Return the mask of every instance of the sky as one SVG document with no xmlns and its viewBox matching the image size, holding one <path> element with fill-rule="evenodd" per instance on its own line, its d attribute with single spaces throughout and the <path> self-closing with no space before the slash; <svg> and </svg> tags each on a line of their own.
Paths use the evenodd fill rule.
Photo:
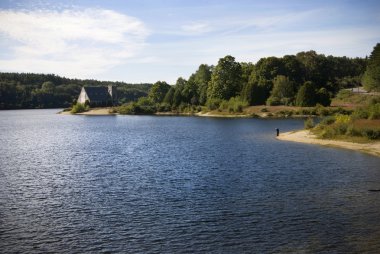
<svg viewBox="0 0 380 254">
<path fill-rule="evenodd" d="M 228 55 L 234 56 L 236 61 L 256 63 L 262 57 L 275 56 L 279 57 L 304 51 L 314 50 L 321 54 L 338 56 L 359 57 L 368 56 L 376 44 L 380 42 L 380 1 L 288 0 L 263 1 L 249 0 L 92 0 L 28 0 L 23 1 L 9 0 L 0 0 L 0 72 L 18 72 L 51 73 L 70 78 L 83 78 L 138 83 L 162 81 L 174 84 L 178 77 L 188 78 L 202 64 L 217 65 L 218 59 Z"/>
</svg>

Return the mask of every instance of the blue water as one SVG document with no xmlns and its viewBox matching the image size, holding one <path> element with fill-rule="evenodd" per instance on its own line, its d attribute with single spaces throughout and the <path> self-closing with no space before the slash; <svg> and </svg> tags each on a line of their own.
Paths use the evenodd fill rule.
<svg viewBox="0 0 380 254">
<path fill-rule="evenodd" d="M 0 111 L 0 253 L 96 253 L 100 252 L 123 253 L 335 253 L 380 253 L 380 192 L 369 192 L 368 189 L 380 189 L 380 158 L 352 151 L 275 140 L 275 128 L 285 131 L 303 128 L 303 120 L 218 119 L 191 117 L 113 116 L 68 116 L 55 114 L 58 110 L 21 110 L 17 111 Z"/>
</svg>

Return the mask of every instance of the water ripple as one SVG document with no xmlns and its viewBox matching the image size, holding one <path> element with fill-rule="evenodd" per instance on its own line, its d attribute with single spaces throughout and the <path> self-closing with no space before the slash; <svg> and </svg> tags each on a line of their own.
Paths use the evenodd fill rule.
<svg viewBox="0 0 380 254">
<path fill-rule="evenodd" d="M 273 253 L 378 253 L 380 246 L 379 194 L 366 191 L 379 187 L 380 174 L 378 158 L 350 151 L 278 141 L 274 138 L 275 127 L 283 131 L 302 127 L 302 120 L 215 119 L 184 117 L 152 117 L 131 116 L 109 117 L 63 116 L 54 114 L 54 110 L 30 110 L 26 111 L 0 111 L 0 251 L 6 253 L 39 253 L 43 252 L 68 253 L 114 252 L 119 253 Z"/>
</svg>

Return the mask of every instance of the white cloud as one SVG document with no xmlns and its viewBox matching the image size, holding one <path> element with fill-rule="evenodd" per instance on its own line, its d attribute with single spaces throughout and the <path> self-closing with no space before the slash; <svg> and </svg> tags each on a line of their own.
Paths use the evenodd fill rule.
<svg viewBox="0 0 380 254">
<path fill-rule="evenodd" d="M 0 32 L 6 40 L 9 53 L 7 59 L 0 59 L 0 71 L 46 72 L 69 76 L 82 77 L 93 77 L 101 73 L 131 57 L 135 57 L 143 48 L 149 32 L 143 23 L 137 19 L 111 10 L 95 9 L 72 10 L 54 11 L 42 10 L 26 11 L 0 10 Z"/>
<path fill-rule="evenodd" d="M 182 26 L 181 28 L 184 33 L 188 35 L 197 35 L 205 33 L 210 31 L 211 29 L 207 23 L 199 22 L 193 22 Z"/>
</svg>

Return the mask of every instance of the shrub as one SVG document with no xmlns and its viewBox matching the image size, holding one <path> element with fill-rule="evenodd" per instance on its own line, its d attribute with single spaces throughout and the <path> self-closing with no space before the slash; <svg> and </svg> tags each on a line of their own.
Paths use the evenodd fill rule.
<svg viewBox="0 0 380 254">
<path fill-rule="evenodd" d="M 323 119 L 314 129 L 317 134 L 318 135 L 323 138 L 334 138 L 338 136 L 355 136 L 373 140 L 374 139 L 380 139 L 380 120 L 361 119 L 358 117 L 364 116 L 368 116 L 366 109 L 363 108 L 359 110 L 356 110 L 352 116 L 348 115 L 340 114 L 334 116 L 330 116 Z"/>
<path fill-rule="evenodd" d="M 135 110 L 136 104 L 135 102 L 130 102 L 132 103 L 125 104 L 120 106 L 116 108 L 116 111 L 120 114 L 135 114 Z"/>
<path fill-rule="evenodd" d="M 335 123 L 339 123 L 337 124 L 341 123 L 346 124 L 350 122 L 351 121 L 351 117 L 348 115 L 344 115 L 338 114 L 340 115 L 336 115 L 335 119 L 336 117 Z"/>
<path fill-rule="evenodd" d="M 84 112 L 89 110 L 89 106 L 87 105 L 85 105 L 81 103 L 77 103 L 72 107 L 71 112 L 72 113 L 74 114 Z"/>
<path fill-rule="evenodd" d="M 377 104 L 373 104 L 369 106 L 368 113 L 369 114 L 368 119 L 380 119 L 380 103 L 375 103 Z"/>
<path fill-rule="evenodd" d="M 234 112 L 239 113 L 243 112 L 243 108 L 249 105 L 248 104 L 245 100 L 244 102 L 240 97 L 232 97 L 228 102 L 228 108 L 229 112 Z"/>
<path fill-rule="evenodd" d="M 239 113 L 243 112 L 244 107 L 248 106 L 248 104 L 245 100 L 244 102 L 240 97 L 233 97 L 228 100 L 229 101 L 223 100 L 219 100 L 213 99 L 208 101 L 207 105 L 210 110 L 217 109 L 218 109 L 219 112 L 226 110 L 231 113 Z M 218 107 L 216 108 L 215 107 L 218 105 Z"/>
<path fill-rule="evenodd" d="M 327 126 L 325 126 L 322 130 L 319 135 L 319 137 L 327 139 L 332 138 L 336 136 L 336 132 L 335 132 L 334 128 Z"/>
<path fill-rule="evenodd" d="M 154 104 L 149 98 L 145 97 L 141 97 L 137 102 L 131 102 L 127 104 L 117 107 L 117 111 L 121 114 L 152 114 L 156 112 L 157 110 Z"/>
<path fill-rule="evenodd" d="M 305 119 L 304 125 L 305 129 L 312 129 L 314 126 L 314 121 L 313 119 L 309 117 L 306 121 Z"/>
<path fill-rule="evenodd" d="M 276 113 L 278 114 L 275 114 L 281 117 L 287 117 L 293 115 L 293 111 L 289 110 L 282 110 Z"/>
<path fill-rule="evenodd" d="M 344 115 L 351 115 L 353 111 L 348 109 L 343 109 L 345 108 L 338 107 L 338 109 L 334 112 L 337 113 Z"/>
<path fill-rule="evenodd" d="M 159 104 L 157 108 L 159 112 L 167 112 L 171 111 L 171 105 L 168 103 L 162 102 L 164 103 Z"/>
<path fill-rule="evenodd" d="M 223 100 L 220 102 L 219 109 L 221 111 L 225 110 L 229 108 L 229 104 L 228 101 L 224 100 Z"/>
<path fill-rule="evenodd" d="M 336 120 L 337 119 L 333 116 L 327 116 L 329 117 L 325 117 L 320 123 L 322 125 L 329 125 L 333 124 Z"/>
<path fill-rule="evenodd" d="M 322 116 L 326 116 L 332 113 L 325 107 L 320 104 L 317 104 L 315 108 L 317 116 L 318 115 Z"/>
<path fill-rule="evenodd" d="M 351 135 L 356 136 L 361 136 L 365 137 L 369 139 L 380 139 L 380 120 L 372 120 L 363 119 L 359 120 L 354 121 L 352 126 Z"/>
<path fill-rule="evenodd" d="M 134 103 L 130 104 L 134 107 L 134 110 L 135 114 L 152 114 L 156 112 L 157 110 L 157 109 L 154 103 L 150 98 L 146 97 L 140 97 L 137 102 L 138 103 Z"/>
<path fill-rule="evenodd" d="M 353 112 L 352 117 L 355 119 L 367 119 L 369 116 L 368 110 L 367 110 L 364 108 L 358 108 Z"/>
<path fill-rule="evenodd" d="M 316 115 L 316 109 L 314 108 L 304 108 L 302 109 L 301 110 L 301 114 L 304 115 Z"/>
<path fill-rule="evenodd" d="M 340 90 L 336 96 L 336 98 L 338 98 L 340 100 L 344 100 L 348 98 L 353 95 L 353 92 L 349 90 Z"/>
<path fill-rule="evenodd" d="M 276 97 L 269 97 L 266 102 L 266 105 L 271 106 L 276 106 L 281 105 L 281 101 Z"/>
<path fill-rule="evenodd" d="M 178 108 L 180 112 L 186 113 L 189 112 L 189 106 L 187 104 L 183 103 L 181 103 Z"/>
<path fill-rule="evenodd" d="M 117 109 L 118 108 L 113 107 L 108 110 L 110 114 L 113 114 L 118 112 Z"/>
<path fill-rule="evenodd" d="M 215 110 L 219 108 L 220 104 L 222 101 L 222 100 L 214 98 L 211 98 L 207 100 L 206 105 L 207 106 L 209 110 Z"/>
</svg>

